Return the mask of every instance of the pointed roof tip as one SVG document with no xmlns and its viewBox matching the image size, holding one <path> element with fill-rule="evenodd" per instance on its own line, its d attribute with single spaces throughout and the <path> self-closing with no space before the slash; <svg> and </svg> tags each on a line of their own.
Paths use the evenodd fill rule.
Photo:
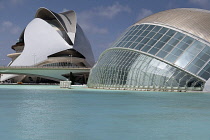
<svg viewBox="0 0 210 140">
<path fill-rule="evenodd" d="M 44 7 L 40 7 L 37 11 L 35 15 L 35 18 L 40 18 L 46 20 L 52 19 L 56 19 L 68 36 L 72 43 L 74 42 L 74 36 L 70 35 L 71 31 L 72 33 L 76 33 L 76 26 L 77 22 L 76 13 L 75 11 L 71 10 L 64 12 L 60 13 L 56 13 Z"/>
<path fill-rule="evenodd" d="M 35 16 L 35 19 L 37 17 L 40 11 L 45 10 L 49 11 L 50 12 L 54 12 L 44 7 L 41 7 L 37 9 Z"/>
<path fill-rule="evenodd" d="M 42 7 L 38 8 L 36 12 L 35 17 L 37 17 L 37 15 L 38 15 L 40 11 L 44 10 L 48 11 L 52 13 L 55 13 L 55 12 L 45 7 Z M 67 14 L 73 12 L 75 15 L 76 17 L 76 12 L 73 10 L 67 10 L 67 11 L 56 13 L 58 14 Z"/>
<path fill-rule="evenodd" d="M 73 10 L 69 10 L 65 9 L 67 10 L 59 13 L 59 14 L 63 14 L 67 13 L 72 12 L 76 14 L 77 13 Z"/>
</svg>

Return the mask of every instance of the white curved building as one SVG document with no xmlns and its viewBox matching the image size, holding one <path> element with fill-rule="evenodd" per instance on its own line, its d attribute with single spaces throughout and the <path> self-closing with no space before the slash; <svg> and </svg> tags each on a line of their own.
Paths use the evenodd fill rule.
<svg viewBox="0 0 210 140">
<path fill-rule="evenodd" d="M 198 9 L 192 9 L 183 8 L 179 9 L 174 9 L 161 12 L 154 14 L 143 19 L 128 28 L 111 47 L 102 53 L 97 63 L 92 70 L 88 82 L 88 87 L 99 88 L 131 89 L 136 90 L 148 90 L 171 91 L 201 91 L 203 90 L 210 91 L 210 85 L 209 87 L 210 77 L 210 11 Z"/>
<path fill-rule="evenodd" d="M 36 13 L 35 17 L 26 27 L 20 36 L 19 41 L 11 48 L 17 52 L 8 55 L 12 60 L 9 66 L 35 66 L 52 67 L 50 66 L 59 67 L 80 67 L 89 68 L 93 66 L 95 62 L 90 43 L 85 36 L 81 28 L 77 23 L 76 13 L 73 11 L 69 11 L 57 14 L 45 8 L 39 8 Z M 1 78 L 1 82 L 11 78 L 16 81 L 26 80 L 28 76 L 8 75 L 3 75 Z M 29 79 L 36 81 L 36 75 Z"/>
</svg>

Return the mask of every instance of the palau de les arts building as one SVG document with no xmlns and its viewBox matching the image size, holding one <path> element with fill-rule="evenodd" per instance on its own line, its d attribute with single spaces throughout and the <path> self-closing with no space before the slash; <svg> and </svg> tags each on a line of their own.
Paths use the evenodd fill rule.
<svg viewBox="0 0 210 140">
<path fill-rule="evenodd" d="M 210 11 L 198 9 L 179 8 L 181 9 L 174 9 L 161 12 L 154 14 L 143 19 L 131 26 L 113 43 L 111 47 L 102 53 L 98 61 L 92 69 L 88 81 L 88 87 L 94 88 L 117 89 L 144 90 L 171 91 L 210 91 Z"/>
<path fill-rule="evenodd" d="M 12 60 L 8 66 L 10 67 L 23 66 L 52 67 L 87 68 L 91 68 L 95 62 L 91 46 L 88 40 L 85 36 L 81 28 L 77 23 L 77 19 L 75 11 L 68 11 L 58 14 L 45 8 L 39 8 L 36 13 L 34 18 L 26 27 L 20 36 L 18 42 L 11 48 L 16 51 L 14 53 L 6 55 L 12 59 Z M 53 77 L 42 77 L 34 75 L 22 75 L 6 74 L 2 74 L 1 81 L 20 82 L 18 81 L 33 83 L 48 82 L 52 82 L 59 81 L 62 79 L 57 79 Z M 76 78 L 74 78 L 77 83 L 84 83 L 83 76 L 88 77 L 89 73 L 79 73 L 73 76 Z M 65 79 L 69 79 L 71 73 L 64 73 Z"/>
</svg>

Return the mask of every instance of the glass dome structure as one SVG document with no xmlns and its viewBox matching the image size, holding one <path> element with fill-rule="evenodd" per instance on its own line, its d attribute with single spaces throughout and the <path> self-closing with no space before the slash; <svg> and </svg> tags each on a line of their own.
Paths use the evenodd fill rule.
<svg viewBox="0 0 210 140">
<path fill-rule="evenodd" d="M 208 30 L 210 30 L 210 20 L 205 19 L 210 17 L 210 12 L 205 10 L 195 9 L 185 9 L 174 9 L 161 12 L 150 16 L 143 19 L 131 26 L 113 43 L 111 47 L 102 53 L 98 61 L 91 71 L 88 82 L 88 86 L 94 88 L 128 89 L 135 90 L 148 90 L 171 91 L 185 91 L 189 90 L 194 91 L 199 91 L 203 90 L 204 86 L 210 75 L 210 39 Z"/>
</svg>

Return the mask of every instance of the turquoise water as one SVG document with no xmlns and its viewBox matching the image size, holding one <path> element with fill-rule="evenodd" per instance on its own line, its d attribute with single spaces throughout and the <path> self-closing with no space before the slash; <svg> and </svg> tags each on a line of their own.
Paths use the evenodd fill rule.
<svg viewBox="0 0 210 140">
<path fill-rule="evenodd" d="M 122 91 L 114 91 L 98 90 L 76 87 L 73 89 L 61 89 L 57 86 L 9 85 L 0 85 L 0 138 L 3 140 L 199 140 L 210 140 L 210 93 L 174 93 Z"/>
</svg>

